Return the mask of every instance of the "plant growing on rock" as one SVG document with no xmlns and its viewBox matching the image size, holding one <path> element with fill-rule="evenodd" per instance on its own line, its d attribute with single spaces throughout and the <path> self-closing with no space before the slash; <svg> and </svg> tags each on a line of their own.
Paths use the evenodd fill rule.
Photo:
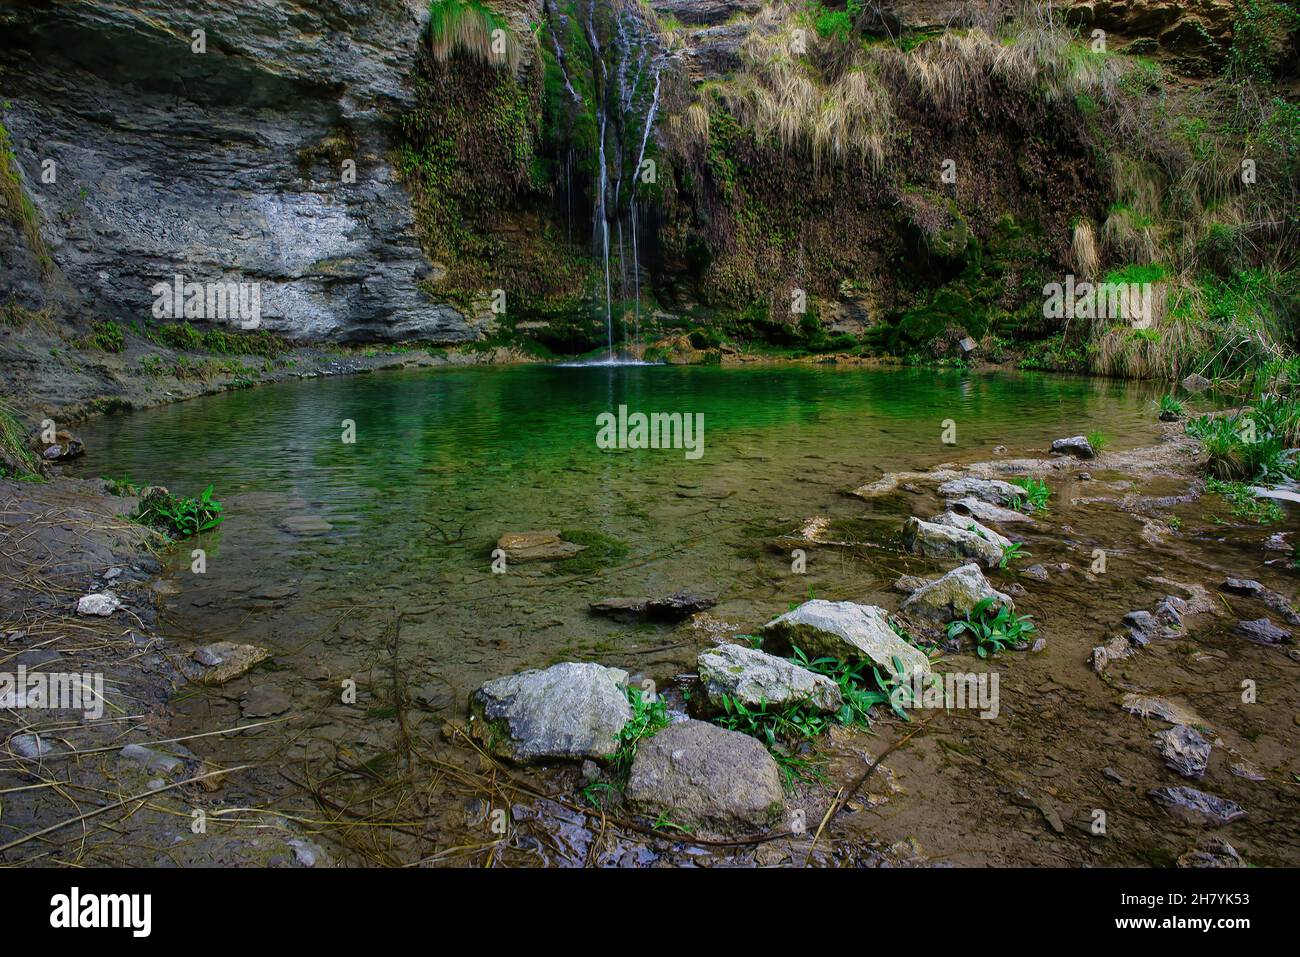
<svg viewBox="0 0 1300 957">
<path fill-rule="evenodd" d="M 1020 645 L 1037 631 L 1029 616 L 1017 616 L 1005 604 L 993 609 L 994 595 L 978 601 L 964 619 L 951 622 L 946 630 L 949 639 L 957 638 L 964 633 L 969 633 L 975 641 L 977 654 L 983 659 L 1002 651 L 1005 647 Z"/>
<path fill-rule="evenodd" d="M 1105 434 L 1099 431 L 1090 432 L 1086 437 L 1095 454 L 1101 454 L 1109 444 L 1109 439 Z"/>
</svg>

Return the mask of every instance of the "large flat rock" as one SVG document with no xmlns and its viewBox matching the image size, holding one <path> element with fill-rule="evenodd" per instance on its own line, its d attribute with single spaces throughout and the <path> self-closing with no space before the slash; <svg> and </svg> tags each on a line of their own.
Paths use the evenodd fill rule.
<svg viewBox="0 0 1300 957">
<path fill-rule="evenodd" d="M 929 661 L 923 653 L 899 637 L 890 625 L 887 614 L 882 608 L 849 602 L 814 599 L 775 619 L 762 628 L 767 647 L 776 652 L 787 652 L 797 647 L 810 657 L 827 656 L 850 661 L 867 660 L 893 674 L 898 672 L 893 659 L 900 658 L 905 674 L 929 673 Z"/>
<path fill-rule="evenodd" d="M 836 683 L 823 675 L 819 675 L 786 659 L 739 645 L 725 644 L 705 650 L 697 658 L 698 671 L 705 696 L 714 709 L 722 709 L 725 696 L 749 706 L 769 705 L 782 708 L 792 705 L 809 705 L 827 713 L 837 711 L 843 703 L 842 695 Z"/>
</svg>

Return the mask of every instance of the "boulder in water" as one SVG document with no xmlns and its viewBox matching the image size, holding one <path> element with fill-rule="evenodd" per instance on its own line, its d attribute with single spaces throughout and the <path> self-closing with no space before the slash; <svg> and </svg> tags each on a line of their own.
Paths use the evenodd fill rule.
<svg viewBox="0 0 1300 957">
<path fill-rule="evenodd" d="M 901 610 L 906 615 L 941 624 L 965 618 L 979 602 L 987 598 L 993 598 L 992 606 L 1014 610 L 1014 602 L 1009 596 L 994 589 L 976 564 L 966 564 L 916 589 L 904 602 Z"/>
<path fill-rule="evenodd" d="M 560 560 L 573 557 L 583 550 L 586 546 L 566 541 L 561 536 L 559 531 L 539 531 L 537 532 L 507 533 L 502 535 L 497 542 L 497 547 L 505 552 L 507 562 L 521 563 Z"/>
</svg>

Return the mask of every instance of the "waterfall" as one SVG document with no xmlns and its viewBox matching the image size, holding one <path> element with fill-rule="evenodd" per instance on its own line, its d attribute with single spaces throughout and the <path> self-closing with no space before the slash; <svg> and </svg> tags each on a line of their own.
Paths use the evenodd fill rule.
<svg viewBox="0 0 1300 957">
<path fill-rule="evenodd" d="M 640 339 L 641 296 L 640 279 L 640 244 L 643 234 L 636 192 L 660 105 L 663 70 L 673 58 L 659 46 L 656 32 L 640 4 L 631 0 L 547 0 L 547 15 L 558 19 L 550 24 L 553 53 L 565 89 L 573 100 L 573 110 L 591 120 L 598 143 L 586 161 L 598 165 L 592 172 L 592 252 L 600 257 L 605 289 L 605 318 L 608 361 L 615 361 L 613 328 L 614 290 L 616 277 L 621 303 L 634 296 L 635 310 L 634 342 Z M 562 17 L 569 16 L 584 34 L 590 53 L 590 94 L 578 59 L 561 45 L 566 31 L 557 25 Z M 564 170 L 567 201 L 571 211 L 574 162 L 572 150 Z M 617 277 L 610 256 L 618 254 Z M 620 336 L 628 340 L 624 318 Z M 627 282 L 629 265 L 632 271 L 632 283 Z M 630 176 L 628 191 L 622 185 Z"/>
</svg>

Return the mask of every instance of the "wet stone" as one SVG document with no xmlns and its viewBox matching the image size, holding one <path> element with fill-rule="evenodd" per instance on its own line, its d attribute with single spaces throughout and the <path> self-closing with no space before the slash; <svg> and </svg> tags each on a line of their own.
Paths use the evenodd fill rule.
<svg viewBox="0 0 1300 957">
<path fill-rule="evenodd" d="M 1187 786 L 1170 786 L 1149 790 L 1148 795 L 1172 815 L 1195 824 L 1221 826 L 1246 817 L 1248 813 L 1234 802 Z"/>
<path fill-rule="evenodd" d="M 1051 449 L 1053 453 L 1070 455 L 1083 459 L 1091 459 L 1095 457 L 1095 451 L 1085 436 L 1078 435 L 1073 437 L 1057 439 L 1052 442 Z"/>
<path fill-rule="evenodd" d="M 1286 629 L 1282 629 L 1266 618 L 1260 618 L 1255 620 L 1238 622 L 1234 629 L 1241 635 L 1252 642 L 1267 645 L 1276 645 L 1291 641 L 1292 633 Z"/>
<path fill-rule="evenodd" d="M 539 531 L 538 532 L 506 533 L 497 540 L 497 547 L 503 551 L 508 562 L 523 563 L 545 561 L 553 561 L 571 558 L 581 552 L 586 546 L 565 541 L 559 531 Z"/>
<path fill-rule="evenodd" d="M 753 737 L 699 721 L 690 720 L 673 724 L 639 745 L 625 793 L 629 806 L 634 812 L 656 820 L 663 817 L 704 837 L 722 837 L 766 831 L 781 822 L 784 812 L 784 793 L 777 764 L 764 746 Z"/>
<path fill-rule="evenodd" d="M 266 687 L 258 687 L 251 690 L 241 701 L 241 710 L 243 715 L 248 718 L 258 718 L 269 717 L 281 714 L 289 710 L 292 705 L 291 699 L 284 693 L 278 689 Z"/>
<path fill-rule="evenodd" d="M 191 658 L 181 663 L 181 671 L 192 680 L 204 685 L 221 685 L 244 674 L 269 657 L 269 651 L 256 646 L 223 641 L 198 648 L 191 654 Z"/>
<path fill-rule="evenodd" d="M 1158 748 L 1162 758 L 1168 766 L 1182 776 L 1191 779 L 1197 779 L 1204 775 L 1212 750 L 1210 743 L 1195 729 L 1187 725 L 1176 725 L 1157 734 Z"/>
<path fill-rule="evenodd" d="M 698 672 L 704 694 L 714 709 L 722 709 L 724 697 L 739 701 L 748 706 L 769 705 L 780 709 L 794 705 L 809 705 L 823 712 L 836 712 L 843 703 L 839 686 L 827 677 L 816 674 L 787 660 L 758 650 L 737 645 L 720 645 L 700 653 L 697 660 Z"/>
</svg>

